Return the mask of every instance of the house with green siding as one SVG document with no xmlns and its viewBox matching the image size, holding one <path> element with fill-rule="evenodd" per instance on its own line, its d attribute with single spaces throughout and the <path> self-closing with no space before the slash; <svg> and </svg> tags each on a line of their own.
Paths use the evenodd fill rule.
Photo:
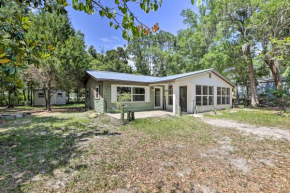
<svg viewBox="0 0 290 193">
<path fill-rule="evenodd" d="M 213 109 L 223 109 L 232 107 L 232 91 L 234 88 L 234 84 L 215 70 L 214 68 L 164 77 L 158 77 L 112 72 L 87 70 L 86 73 L 87 78 L 85 83 L 86 95 L 85 104 L 87 108 L 103 113 L 112 113 L 116 112 L 116 104 L 118 97 L 127 92 L 130 96 L 130 101 L 126 102 L 126 110 L 135 111 L 164 110 L 171 111 L 176 114 L 180 111 L 189 113 L 209 111 Z"/>
</svg>

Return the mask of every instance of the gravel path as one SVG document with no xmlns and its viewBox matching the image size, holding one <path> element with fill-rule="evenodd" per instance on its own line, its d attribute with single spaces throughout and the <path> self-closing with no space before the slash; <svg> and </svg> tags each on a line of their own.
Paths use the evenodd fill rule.
<svg viewBox="0 0 290 193">
<path fill-rule="evenodd" d="M 254 134 L 262 138 L 282 139 L 285 139 L 290 141 L 290 131 L 276 128 L 272 128 L 263 126 L 257 126 L 249 124 L 239 123 L 236 122 L 231 120 L 215 119 L 206 118 L 202 118 L 203 121 L 208 124 L 219 127 L 228 128 L 232 128 L 248 133 Z"/>
</svg>

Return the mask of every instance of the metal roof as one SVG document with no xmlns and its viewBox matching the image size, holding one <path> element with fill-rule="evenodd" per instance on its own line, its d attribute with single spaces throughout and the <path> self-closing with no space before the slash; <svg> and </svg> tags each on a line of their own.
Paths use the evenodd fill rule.
<svg viewBox="0 0 290 193">
<path fill-rule="evenodd" d="M 107 80 L 135 82 L 146 83 L 157 83 L 170 81 L 191 76 L 196 75 L 207 72 L 213 72 L 221 78 L 223 79 L 230 84 L 234 86 L 234 84 L 220 74 L 213 68 L 209 69 L 197 71 L 186 73 L 180 74 L 164 77 L 158 77 L 141 75 L 122 73 L 104 71 L 100 71 L 88 70 L 86 71 L 89 75 L 98 80 Z"/>
<path fill-rule="evenodd" d="M 122 73 L 113 72 L 103 71 L 99 71 L 87 70 L 86 72 L 91 76 L 95 78 L 95 79 L 106 80 L 110 80 L 125 81 L 136 82 L 149 83 L 159 77 L 141 75 L 132 74 Z"/>
<path fill-rule="evenodd" d="M 209 69 L 203 70 L 191 72 L 182 74 L 178 74 L 170 76 L 165 77 L 161 77 L 157 79 L 156 78 L 154 82 L 162 82 L 167 81 L 174 80 L 187 77 L 190 76 L 199 74 L 210 71 L 214 70 L 214 68 Z"/>
<path fill-rule="evenodd" d="M 257 79 L 257 81 L 262 83 L 267 82 L 274 82 L 274 78 L 272 77 L 265 77 L 267 78 L 263 78 Z M 286 81 L 286 76 L 281 76 L 281 80 L 284 81 Z"/>
</svg>

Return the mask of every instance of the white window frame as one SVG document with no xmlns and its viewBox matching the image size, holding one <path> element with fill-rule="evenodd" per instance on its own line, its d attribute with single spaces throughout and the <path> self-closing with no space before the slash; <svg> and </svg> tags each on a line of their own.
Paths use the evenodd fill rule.
<svg viewBox="0 0 290 193">
<path fill-rule="evenodd" d="M 147 92 L 149 92 L 149 89 L 146 89 L 147 86 L 130 85 L 129 85 L 117 85 L 115 86 L 116 90 L 115 89 L 116 97 L 116 102 L 118 98 L 118 96 L 123 95 L 121 94 L 117 94 L 117 91 L 118 87 L 129 87 L 131 88 L 131 92 L 130 97 L 131 97 L 131 101 L 125 102 L 123 103 L 142 103 L 147 102 L 146 99 Z M 144 88 L 145 92 L 145 94 L 133 94 L 133 88 Z M 133 96 L 136 95 L 144 95 L 144 101 L 133 101 Z"/>
<path fill-rule="evenodd" d="M 201 94 L 196 94 L 195 100 L 197 103 L 197 97 L 201 97 L 201 105 L 197 105 L 196 103 L 196 106 L 214 106 L 214 99 L 215 101 L 214 96 L 214 86 L 210 85 L 195 85 L 196 86 L 194 87 L 201 86 Z M 207 88 L 207 93 L 205 96 L 203 93 L 203 87 L 206 86 Z M 204 105 L 203 102 L 203 97 L 207 97 L 207 105 Z M 209 97 L 212 97 L 213 99 L 212 105 L 209 105 Z M 212 91 L 213 91 L 211 95 L 209 93 L 209 87 L 212 87 Z"/>
<path fill-rule="evenodd" d="M 39 93 L 41 92 L 38 92 L 38 98 L 45 98 L 44 95 L 44 93 L 43 92 Z M 42 97 L 40 97 L 40 94 L 42 94 Z"/>
<path fill-rule="evenodd" d="M 217 105 L 230 105 L 231 103 L 231 88 L 227 87 L 224 87 L 218 86 L 217 89 Z M 220 96 L 218 93 L 218 88 L 222 89 L 221 90 Z M 220 97 L 221 104 L 218 104 L 218 97 Z M 223 95 L 223 91 L 222 93 L 223 88 L 225 89 L 225 95 Z M 223 97 L 225 97 L 225 104 L 223 104 Z M 228 88 L 230 91 L 230 92 L 228 95 L 227 90 Z M 229 103 L 227 103 L 227 99 L 229 96 Z"/>
<path fill-rule="evenodd" d="M 94 99 L 96 100 L 100 100 L 100 85 L 96 85 L 94 88 Z"/>
<path fill-rule="evenodd" d="M 57 93 L 57 98 L 63 98 L 63 93 Z M 61 96 L 58 95 L 61 94 Z"/>
</svg>

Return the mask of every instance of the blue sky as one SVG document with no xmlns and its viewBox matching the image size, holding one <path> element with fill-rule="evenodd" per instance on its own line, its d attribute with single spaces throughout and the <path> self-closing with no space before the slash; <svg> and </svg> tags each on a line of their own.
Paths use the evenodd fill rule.
<svg viewBox="0 0 290 193">
<path fill-rule="evenodd" d="M 74 10 L 70 5 L 67 9 L 73 26 L 77 30 L 81 30 L 81 32 L 85 34 L 85 41 L 87 46 L 93 45 L 99 52 L 102 47 L 106 50 L 113 49 L 119 46 L 122 46 L 126 44 L 126 40 L 122 38 L 122 30 L 116 30 L 112 27 L 109 26 L 109 20 L 105 18 L 101 18 L 98 13 L 91 15 L 87 15 L 86 13 Z M 160 30 L 167 31 L 177 35 L 177 31 L 186 27 L 183 23 L 183 17 L 180 16 L 181 10 L 189 8 L 196 12 L 198 11 L 198 7 L 196 5 L 192 5 L 190 0 L 164 0 L 162 6 L 155 12 L 151 12 L 147 14 L 139 8 L 138 4 L 131 4 L 132 9 L 133 11 L 143 23 L 151 27 L 156 23 L 159 23 Z"/>
</svg>

